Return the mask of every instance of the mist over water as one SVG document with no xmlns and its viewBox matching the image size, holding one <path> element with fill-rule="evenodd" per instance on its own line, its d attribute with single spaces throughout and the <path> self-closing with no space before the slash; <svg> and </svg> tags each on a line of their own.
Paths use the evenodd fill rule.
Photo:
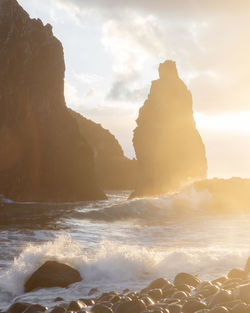
<svg viewBox="0 0 250 313">
<path fill-rule="evenodd" d="M 135 290 L 145 287 L 152 280 L 158 277 L 164 277 L 172 279 L 180 270 L 199 275 L 203 279 L 211 279 L 224 274 L 233 267 L 242 267 L 250 253 L 250 249 L 248 240 L 249 230 L 250 214 L 237 207 L 233 210 L 216 211 L 213 205 L 214 199 L 213 194 L 207 190 L 198 192 L 191 187 L 182 192 L 171 196 L 165 195 L 153 198 L 144 198 L 127 201 L 128 192 L 117 192 L 109 193 L 109 199 L 104 201 L 93 201 L 70 204 L 34 203 L 23 204 L 6 201 L 0 212 L 0 299 L 1 307 L 5 308 L 11 303 L 17 301 L 27 301 L 44 304 L 51 305 L 56 297 L 60 296 L 67 300 L 72 300 L 88 295 L 90 288 L 98 288 L 98 293 L 110 290 L 121 290 L 128 288 Z M 28 277 L 47 260 L 57 260 L 75 267 L 80 271 L 83 281 L 75 284 L 66 289 L 60 288 L 46 289 L 24 294 L 23 286 Z"/>
</svg>

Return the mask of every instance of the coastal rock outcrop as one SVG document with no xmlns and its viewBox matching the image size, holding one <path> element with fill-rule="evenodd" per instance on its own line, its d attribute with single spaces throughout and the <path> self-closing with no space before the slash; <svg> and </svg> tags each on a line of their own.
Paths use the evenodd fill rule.
<svg viewBox="0 0 250 313">
<path fill-rule="evenodd" d="M 137 161 L 129 159 L 125 156 L 121 147 L 115 136 L 110 133 L 107 129 L 105 129 L 100 125 L 86 118 L 80 114 L 69 109 L 70 112 L 77 122 L 80 132 L 91 147 L 94 153 L 94 159 L 97 179 L 101 187 L 106 190 L 115 189 L 134 189 L 137 177 Z"/>
<path fill-rule="evenodd" d="M 79 272 L 71 267 L 65 264 L 60 263 L 55 261 L 47 261 L 32 274 L 30 278 L 26 281 L 25 286 L 25 292 L 29 292 L 35 289 L 40 288 L 62 287 L 66 287 L 74 283 L 81 281 L 82 279 Z"/>
<path fill-rule="evenodd" d="M 207 179 L 195 182 L 193 185 L 189 186 L 200 193 L 205 192 L 212 200 L 209 207 L 214 210 L 220 211 L 235 212 L 245 212 L 249 211 L 250 205 L 250 199 L 249 195 L 250 191 L 250 179 L 248 178 L 233 177 L 228 179 L 219 178 Z M 250 272 L 250 265 L 249 270 Z"/>
<path fill-rule="evenodd" d="M 138 162 L 138 181 L 136 189 L 132 196 L 141 196 L 158 194 L 176 191 L 189 182 L 196 180 L 205 178 L 207 171 L 207 163 L 204 145 L 195 124 L 193 116 L 192 101 L 192 95 L 178 75 L 175 62 L 171 61 L 167 61 L 159 65 L 159 79 L 152 82 L 150 93 L 144 104 L 140 109 L 137 121 L 137 127 L 134 131 L 134 135 L 133 142 Z"/>
<path fill-rule="evenodd" d="M 80 133 L 76 122 L 67 109 L 64 96 L 64 77 L 65 69 L 63 49 L 60 41 L 53 36 L 51 24 L 44 25 L 40 19 L 31 19 L 16 0 L 0 0 L 0 7 L 0 191 L 5 197 L 19 201 L 75 201 L 97 199 L 104 199 L 105 195 L 98 186 L 95 178 L 93 153 L 89 145 Z"/>
</svg>

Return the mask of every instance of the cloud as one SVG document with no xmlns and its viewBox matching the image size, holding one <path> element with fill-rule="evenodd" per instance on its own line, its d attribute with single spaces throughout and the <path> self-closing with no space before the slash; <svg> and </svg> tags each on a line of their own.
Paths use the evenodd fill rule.
<svg viewBox="0 0 250 313">
<path fill-rule="evenodd" d="M 176 61 L 180 75 L 188 85 L 194 97 L 195 110 L 206 113 L 240 110 L 250 110 L 250 98 L 248 90 L 248 78 L 250 70 L 249 41 L 250 22 L 248 15 L 250 4 L 249 0 L 223 0 L 219 1 L 181 0 L 172 1 L 164 0 L 129 0 L 125 1 L 117 0 L 93 0 L 89 1 L 75 0 L 57 0 L 69 10 L 74 10 L 81 21 L 86 14 L 102 21 L 102 43 L 107 52 L 112 56 L 113 83 L 106 95 L 106 99 L 129 101 L 142 101 L 143 91 L 157 73 L 157 64 L 166 59 L 172 59 Z"/>
<path fill-rule="evenodd" d="M 208 154 L 210 173 L 221 176 L 249 173 L 249 129 L 227 134 L 221 131 L 212 131 L 214 118 L 221 113 L 233 113 L 250 111 L 249 77 L 250 73 L 250 45 L 249 41 L 250 25 L 249 13 L 250 7 L 249 0 L 112 0 L 19 0 L 34 17 L 41 17 L 44 22 L 53 22 L 55 34 L 63 41 L 67 66 L 66 85 L 66 93 L 67 103 L 90 118 L 101 123 L 115 133 L 127 151 L 132 151 L 131 139 L 139 106 L 144 103 L 143 94 L 150 86 L 151 80 L 157 79 L 159 63 L 166 59 L 176 60 L 179 74 L 192 92 L 195 111 L 205 115 L 208 123 L 202 122 L 203 128 L 199 125 L 201 134 L 205 142 Z M 51 13 L 48 19 L 48 13 L 53 7 Z M 229 123 L 235 123 L 233 118 Z M 98 75 L 104 78 L 99 80 Z"/>
<path fill-rule="evenodd" d="M 139 88 L 131 89 L 126 86 L 130 84 L 122 79 L 114 82 L 107 96 L 107 100 L 116 101 L 134 102 L 138 103 L 139 102 L 143 103 L 143 102 L 147 95 L 148 91 L 149 88 L 147 86 L 143 88 Z"/>
<path fill-rule="evenodd" d="M 154 17 L 150 16 L 143 18 L 139 16 L 132 16 L 128 26 L 127 19 L 113 20 L 106 21 L 103 26 L 103 36 L 102 41 L 106 51 L 112 55 L 113 61 L 113 68 L 114 77 L 112 85 L 106 97 L 107 100 L 137 103 L 143 103 L 149 88 L 149 83 L 145 81 L 144 73 L 143 69 L 147 60 L 148 59 L 156 54 L 164 54 L 164 47 L 161 43 L 160 27 Z"/>
<path fill-rule="evenodd" d="M 93 74 L 85 73 L 81 73 L 73 72 L 73 74 L 77 80 L 78 79 L 81 83 L 88 84 L 89 84 L 92 85 L 90 84 L 100 83 L 104 78 L 98 75 L 91 73 Z"/>
<path fill-rule="evenodd" d="M 76 8 L 80 9 L 84 11 L 90 11 L 94 12 L 102 10 L 111 14 L 114 12 L 124 12 L 124 10 L 139 10 L 152 13 L 153 12 L 160 14 L 171 14 L 176 13 L 185 15 L 190 14 L 199 14 L 204 13 L 205 15 L 216 12 L 233 14 L 238 13 L 243 13 L 247 15 L 245 8 L 248 7 L 249 9 L 249 0 L 241 0 L 237 1 L 233 0 L 219 0 L 221 1 L 213 0 L 208 1 L 192 0 L 154 0 L 156 1 L 148 0 L 125 0 L 127 1 L 119 0 L 93 0 L 89 1 L 75 0 L 56 0 L 76 10 Z"/>
</svg>

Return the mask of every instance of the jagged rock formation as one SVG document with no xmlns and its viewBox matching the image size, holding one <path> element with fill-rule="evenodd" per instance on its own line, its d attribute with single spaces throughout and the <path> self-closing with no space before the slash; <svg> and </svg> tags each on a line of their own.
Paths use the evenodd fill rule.
<svg viewBox="0 0 250 313">
<path fill-rule="evenodd" d="M 95 179 L 93 157 L 92 150 L 80 134 L 77 124 L 66 108 L 64 96 L 64 78 L 65 68 L 62 44 L 53 36 L 51 24 L 44 26 L 40 19 L 31 19 L 28 15 L 15 0 L 0 0 L 0 7 L 0 193 L 9 198 L 21 201 L 74 201 L 105 198 L 104 194 L 98 187 Z"/>
<path fill-rule="evenodd" d="M 142 108 L 141 107 L 137 121 L 137 127 L 134 131 L 134 136 L 133 141 L 138 163 L 138 182 L 136 190 L 133 196 L 139 196 L 159 194 L 178 190 L 184 184 L 190 181 L 205 178 L 207 170 L 207 164 L 204 145 L 195 125 L 192 107 L 192 95 L 178 75 L 175 62 L 171 61 L 167 61 L 159 65 L 159 79 L 152 82 L 150 93 Z"/>
<path fill-rule="evenodd" d="M 99 183 L 102 188 L 107 190 L 112 189 L 134 189 L 135 187 L 137 175 L 137 161 L 126 158 L 121 147 L 114 135 L 100 125 L 69 109 L 72 115 L 77 121 L 81 134 L 84 136 L 94 152 L 94 157 L 97 177 Z"/>
</svg>

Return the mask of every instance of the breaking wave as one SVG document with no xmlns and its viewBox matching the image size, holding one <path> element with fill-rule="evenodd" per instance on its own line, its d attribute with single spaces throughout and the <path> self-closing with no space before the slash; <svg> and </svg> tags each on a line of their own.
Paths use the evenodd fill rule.
<svg viewBox="0 0 250 313">
<path fill-rule="evenodd" d="M 91 287 L 106 284 L 110 286 L 115 285 L 130 287 L 134 284 L 143 285 L 153 279 L 161 276 L 171 279 L 180 271 L 186 271 L 190 273 L 197 274 L 204 278 L 212 278 L 224 274 L 233 267 L 243 266 L 246 259 L 249 255 L 249 249 L 243 249 L 234 250 L 226 249 L 222 249 L 216 246 L 207 248 L 173 248 L 162 250 L 155 248 L 148 248 L 135 245 L 122 245 L 119 243 L 103 240 L 95 250 L 91 253 L 87 252 L 87 249 L 76 242 L 68 235 L 61 235 L 56 240 L 38 245 L 31 244 L 26 246 L 21 253 L 14 261 L 11 266 L 0 275 L 0 288 L 1 292 L 12 297 L 20 295 L 24 292 L 23 287 L 25 282 L 32 273 L 47 260 L 56 260 L 72 266 L 80 271 L 85 286 Z"/>
</svg>

